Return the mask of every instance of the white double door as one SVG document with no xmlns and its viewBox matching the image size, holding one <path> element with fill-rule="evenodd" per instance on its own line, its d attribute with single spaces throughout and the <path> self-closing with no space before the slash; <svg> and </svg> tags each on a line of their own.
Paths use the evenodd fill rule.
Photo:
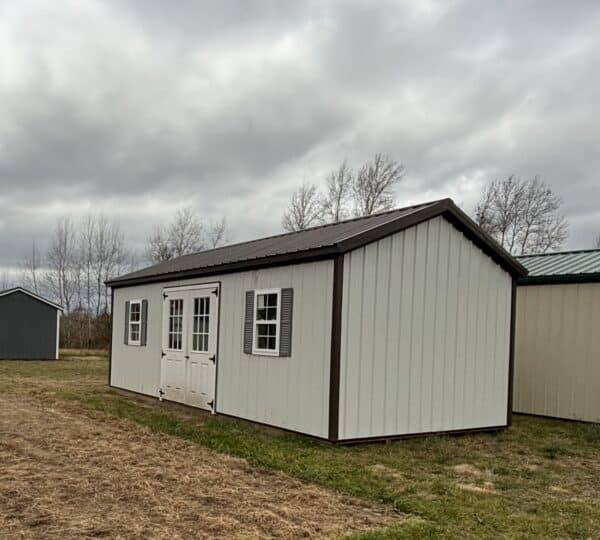
<svg viewBox="0 0 600 540">
<path fill-rule="evenodd" d="M 218 302 L 219 286 L 213 284 L 183 288 L 179 287 L 165 289 L 163 293 L 163 338 L 161 372 L 161 392 L 164 399 L 170 400 L 213 411 L 215 395 L 218 316 Z"/>
</svg>

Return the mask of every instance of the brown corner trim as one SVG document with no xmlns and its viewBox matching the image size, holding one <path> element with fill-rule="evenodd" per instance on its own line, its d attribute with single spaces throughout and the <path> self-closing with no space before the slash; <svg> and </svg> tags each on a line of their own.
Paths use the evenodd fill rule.
<svg viewBox="0 0 600 540">
<path fill-rule="evenodd" d="M 511 295 L 511 310 L 510 331 L 509 354 L 508 386 L 507 399 L 507 427 L 512 425 L 513 394 L 514 372 L 515 348 L 516 318 L 516 292 L 517 288 L 515 279 L 512 280 Z"/>
<path fill-rule="evenodd" d="M 341 331 L 342 315 L 343 283 L 343 277 L 344 255 L 339 255 L 334 259 L 332 314 L 330 365 L 329 398 L 329 408 L 328 437 L 331 442 L 337 442 L 339 437 L 340 382 Z"/>
</svg>

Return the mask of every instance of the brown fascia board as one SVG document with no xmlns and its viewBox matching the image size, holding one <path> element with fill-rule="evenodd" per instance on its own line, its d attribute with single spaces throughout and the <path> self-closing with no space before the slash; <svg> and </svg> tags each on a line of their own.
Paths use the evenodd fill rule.
<svg viewBox="0 0 600 540">
<path fill-rule="evenodd" d="M 451 199 L 447 199 L 448 209 L 446 215 L 464 234 L 494 260 L 508 271 L 514 278 L 522 278 L 528 275 L 528 269 L 523 265 L 488 234 L 484 231 L 466 214 L 459 208 L 454 203 Z"/>
<path fill-rule="evenodd" d="M 600 282 L 600 273 L 591 273 L 587 274 L 574 274 L 529 276 L 522 278 L 517 281 L 517 286 L 549 285 L 564 284 L 575 284 L 596 283 Z"/>
<path fill-rule="evenodd" d="M 114 288 L 148 283 L 152 283 L 238 272 L 276 266 L 295 264 L 333 258 L 339 255 L 353 250 L 443 214 L 452 224 L 514 277 L 521 278 L 527 275 L 527 270 L 494 240 L 484 232 L 461 210 L 449 199 L 443 199 L 407 216 L 401 217 L 340 241 L 334 245 L 297 252 L 293 252 L 256 259 L 246 260 L 215 266 L 177 271 L 150 276 L 143 276 L 126 279 L 109 280 L 104 284 Z"/>
</svg>

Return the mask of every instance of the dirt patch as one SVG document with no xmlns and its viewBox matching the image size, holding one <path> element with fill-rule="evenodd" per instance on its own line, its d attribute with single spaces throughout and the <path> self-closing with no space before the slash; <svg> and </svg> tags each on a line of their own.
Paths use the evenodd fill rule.
<svg viewBox="0 0 600 540">
<path fill-rule="evenodd" d="M 463 464 L 455 465 L 452 469 L 456 474 L 470 476 L 479 477 L 483 475 L 482 471 L 476 467 L 470 464 Z"/>
<path fill-rule="evenodd" d="M 386 466 L 382 464 L 376 464 L 369 467 L 369 468 L 374 474 L 387 480 L 401 480 L 404 478 L 402 474 L 395 469 Z"/>
<path fill-rule="evenodd" d="M 328 537 L 351 531 L 386 525 L 402 520 L 382 506 L 343 496 L 331 491 L 295 480 L 283 474 L 256 469 L 243 460 L 216 453 L 183 440 L 156 433 L 134 424 L 95 413 L 80 414 L 73 406 L 14 396 L 1 396 L 0 401 L 0 464 L 2 475 L 0 486 L 0 536 L 8 538 L 71 538 L 94 537 L 130 538 L 272 538 Z"/>
<path fill-rule="evenodd" d="M 486 482 L 482 485 L 478 485 L 459 483 L 458 482 L 457 487 L 463 490 L 475 493 L 488 494 L 495 494 L 498 492 L 494 488 L 493 484 L 490 482 Z"/>
<path fill-rule="evenodd" d="M 459 489 L 475 493 L 488 494 L 497 494 L 493 481 L 493 474 L 489 471 L 480 469 L 473 465 L 467 463 L 463 463 L 454 466 L 450 469 L 457 475 L 461 476 L 464 481 L 456 484 Z"/>
</svg>

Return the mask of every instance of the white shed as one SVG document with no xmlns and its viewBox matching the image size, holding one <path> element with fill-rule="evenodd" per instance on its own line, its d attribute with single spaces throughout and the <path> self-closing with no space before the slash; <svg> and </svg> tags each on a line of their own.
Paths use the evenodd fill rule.
<svg viewBox="0 0 600 540">
<path fill-rule="evenodd" d="M 514 279 L 527 274 L 523 267 L 478 227 L 449 198 L 356 219 L 223 247 L 171 260 L 109 281 L 113 296 L 113 323 L 109 382 L 111 386 L 337 442 L 349 442 L 439 432 L 497 429 L 510 425 Z"/>
</svg>

